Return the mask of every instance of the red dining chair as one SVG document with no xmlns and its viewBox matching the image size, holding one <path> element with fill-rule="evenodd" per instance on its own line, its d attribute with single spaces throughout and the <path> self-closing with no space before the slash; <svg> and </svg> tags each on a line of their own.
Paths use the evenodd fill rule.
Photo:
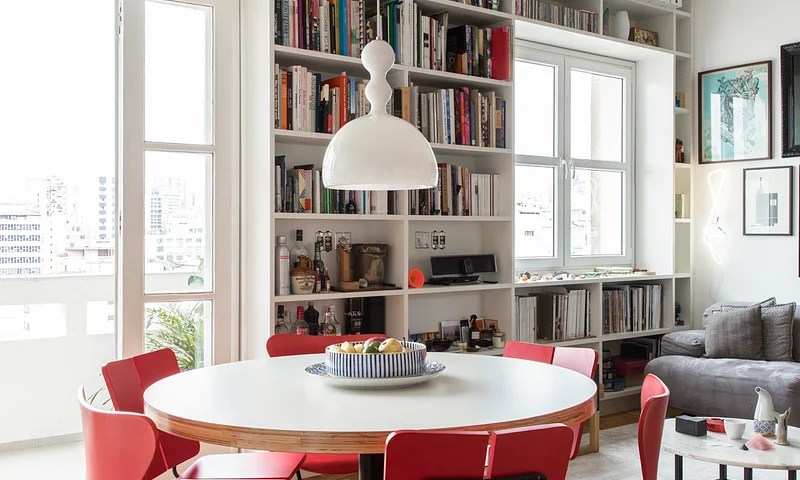
<svg viewBox="0 0 800 480">
<path fill-rule="evenodd" d="M 534 361 L 548 364 L 552 363 L 554 355 L 555 347 L 548 345 L 539 344 L 516 341 L 509 341 L 505 346 L 503 354 L 504 357 L 521 359 Z"/>
<path fill-rule="evenodd" d="M 368 334 L 333 336 L 317 336 L 303 335 L 277 334 L 269 337 L 266 343 L 266 349 L 269 356 L 275 357 L 321 353 L 330 345 L 347 341 L 354 342 L 365 341 L 381 334 Z M 302 469 L 311 473 L 334 475 L 355 473 L 359 471 L 358 454 L 331 454 L 307 453 Z"/>
<path fill-rule="evenodd" d="M 78 395 L 84 434 L 84 445 L 86 460 L 86 480 L 151 480 L 169 469 L 164 463 L 158 444 L 160 432 L 151 419 L 140 413 L 100 410 L 93 407 L 86 402 L 84 388 L 79 388 Z M 224 479 L 274 480 L 278 479 L 289 480 L 297 473 L 304 458 L 304 454 L 263 452 L 248 454 L 230 454 L 212 455 L 199 459 L 179 478 L 185 480 Z"/>
<path fill-rule="evenodd" d="M 643 480 L 657 480 L 657 475 L 663 429 L 669 402 L 670 391 L 660 378 L 652 374 L 648 374 L 643 382 L 640 399 L 641 403 L 641 411 L 638 426 L 638 440 L 640 460 Z"/>
<path fill-rule="evenodd" d="M 596 382 L 598 366 L 598 354 L 594 349 L 586 348 L 556 347 L 554 352 L 552 364 L 558 366 L 571 370 L 586 376 Z M 576 458 L 579 452 L 583 431 L 583 423 L 571 427 L 574 437 L 570 459 Z"/>
<path fill-rule="evenodd" d="M 223 473 L 230 478 L 274 478 L 269 476 L 277 467 L 280 471 L 287 466 L 291 466 L 292 458 L 299 458 L 298 464 L 306 457 L 302 454 L 292 454 L 298 457 L 283 457 L 288 454 L 270 453 L 271 457 L 266 457 L 261 454 L 239 454 L 215 456 L 198 460 L 192 467 L 194 471 L 185 473 L 193 476 L 179 477 L 177 470 L 178 465 L 194 457 L 199 453 L 200 445 L 198 441 L 180 437 L 159 430 L 157 447 L 161 461 L 152 463 L 144 478 L 154 478 L 170 468 L 176 478 L 216 478 L 207 475 Z M 101 368 L 115 411 L 144 414 L 144 391 L 156 381 L 180 372 L 176 356 L 171 349 L 161 349 L 125 359 L 109 362 Z M 295 468 L 290 477 L 296 473 L 299 479 L 300 475 Z"/>
<path fill-rule="evenodd" d="M 494 479 L 508 477 L 530 476 L 535 479 L 535 474 L 543 475 L 546 480 L 565 480 L 573 443 L 573 430 L 562 423 L 543 425 L 498 431 L 491 434 L 488 466 L 485 477 Z"/>
<path fill-rule="evenodd" d="M 484 478 L 484 465 L 489 434 L 483 431 L 465 432 L 397 431 L 389 435 L 386 442 L 384 466 L 384 480 L 407 480 L 452 479 L 467 480 Z"/>
</svg>

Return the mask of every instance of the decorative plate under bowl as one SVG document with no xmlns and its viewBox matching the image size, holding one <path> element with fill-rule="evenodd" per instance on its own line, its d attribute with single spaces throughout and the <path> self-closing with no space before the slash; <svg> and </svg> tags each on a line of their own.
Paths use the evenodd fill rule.
<svg viewBox="0 0 800 480">
<path fill-rule="evenodd" d="M 321 378 L 328 384 L 339 387 L 365 389 L 373 389 L 394 388 L 408 386 L 425 382 L 437 377 L 445 370 L 446 366 L 440 363 L 431 361 L 426 361 L 424 371 L 421 375 L 399 377 L 381 378 L 361 378 L 333 376 L 328 373 L 324 362 L 313 364 L 305 368 L 305 372 L 313 376 Z"/>
</svg>

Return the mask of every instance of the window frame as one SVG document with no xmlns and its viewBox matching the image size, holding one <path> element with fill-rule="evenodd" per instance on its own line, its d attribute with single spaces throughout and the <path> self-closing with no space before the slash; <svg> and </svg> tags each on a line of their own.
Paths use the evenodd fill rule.
<svg viewBox="0 0 800 480">
<path fill-rule="evenodd" d="M 517 270 L 567 269 L 574 270 L 589 266 L 632 266 L 635 258 L 635 154 L 635 63 L 518 40 L 515 51 L 515 62 L 523 61 L 556 67 L 555 117 L 556 157 L 545 157 L 515 153 L 515 168 L 522 166 L 543 166 L 554 167 L 555 178 L 554 191 L 554 257 L 532 257 L 518 256 L 515 248 L 515 262 Z M 623 142 L 623 162 L 572 158 L 570 137 L 571 91 L 570 70 L 580 70 L 624 79 Z M 623 172 L 623 242 L 621 255 L 571 256 L 571 188 L 575 169 L 584 169 Z M 515 135 L 519 134 L 519 128 L 515 123 Z M 515 81 L 514 89 L 520 88 L 519 82 Z M 513 235 L 517 235 L 516 218 Z"/>
</svg>

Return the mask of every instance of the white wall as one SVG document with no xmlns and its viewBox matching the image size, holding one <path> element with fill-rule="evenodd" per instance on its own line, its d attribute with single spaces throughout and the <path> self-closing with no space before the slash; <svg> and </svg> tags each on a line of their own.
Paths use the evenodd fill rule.
<svg viewBox="0 0 800 480">
<path fill-rule="evenodd" d="M 765 166 L 798 165 L 799 159 L 781 159 L 780 80 L 779 49 L 781 45 L 800 41 L 800 31 L 797 27 L 797 20 L 800 16 L 800 3 L 796 0 L 771 0 L 767 2 L 755 2 L 751 0 L 694 0 L 694 72 L 766 60 L 773 60 L 772 113 L 773 160 L 741 162 L 697 166 L 695 179 L 694 298 L 694 319 L 698 320 L 704 307 L 717 300 L 758 300 L 775 295 L 779 301 L 800 301 L 800 279 L 798 275 L 798 237 L 746 237 L 742 235 L 742 169 Z M 719 226 L 725 233 L 709 225 L 714 203 L 708 186 L 709 176 L 712 181 L 721 181 L 718 205 Z M 721 257 L 722 264 L 715 262 L 709 248 L 703 241 L 704 229 L 710 233 L 709 238 Z M 795 212 L 797 212 L 797 168 L 795 168 Z M 799 228 L 795 214 L 795 232 Z M 692 155 L 697 162 L 697 151 Z"/>
</svg>

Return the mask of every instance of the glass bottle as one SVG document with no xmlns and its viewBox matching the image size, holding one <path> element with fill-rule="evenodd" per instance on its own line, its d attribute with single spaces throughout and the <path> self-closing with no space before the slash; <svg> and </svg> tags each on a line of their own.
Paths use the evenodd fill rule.
<svg viewBox="0 0 800 480">
<path fill-rule="evenodd" d="M 303 242 L 303 231 L 300 229 L 296 229 L 296 241 L 292 248 L 291 253 L 291 266 L 296 268 L 299 256 L 304 256 L 309 257 L 309 252 Z"/>
<path fill-rule="evenodd" d="M 319 313 L 314 307 L 313 302 L 309 302 L 308 306 L 304 313 L 304 319 L 308 326 L 308 335 L 319 335 Z"/>
<path fill-rule="evenodd" d="M 304 310 L 302 306 L 297 306 L 297 318 L 295 332 L 299 335 L 309 335 L 309 327 L 304 318 Z"/>
<path fill-rule="evenodd" d="M 338 322 L 335 316 L 335 306 L 330 304 L 324 314 L 324 320 L 322 326 L 321 325 L 322 334 L 328 336 L 334 336 L 338 334 Z"/>
<path fill-rule="evenodd" d="M 276 269 L 276 295 L 289 295 L 291 292 L 291 288 L 290 271 L 292 267 L 290 265 L 290 252 L 287 243 L 287 238 L 281 235 L 277 237 L 276 256 L 275 261 L 277 266 Z"/>
<path fill-rule="evenodd" d="M 324 280 L 323 280 L 325 268 L 321 257 L 322 241 L 316 241 L 314 247 L 314 256 L 313 267 L 315 275 L 315 293 L 320 293 L 324 291 Z"/>
<path fill-rule="evenodd" d="M 283 305 L 279 305 L 277 308 L 277 315 L 275 327 L 275 334 L 286 334 L 290 333 L 290 329 L 285 319 L 285 310 Z"/>
<path fill-rule="evenodd" d="M 480 339 L 480 331 L 477 327 L 477 315 L 471 315 L 469 321 L 469 332 L 468 347 L 476 347 Z"/>
</svg>

